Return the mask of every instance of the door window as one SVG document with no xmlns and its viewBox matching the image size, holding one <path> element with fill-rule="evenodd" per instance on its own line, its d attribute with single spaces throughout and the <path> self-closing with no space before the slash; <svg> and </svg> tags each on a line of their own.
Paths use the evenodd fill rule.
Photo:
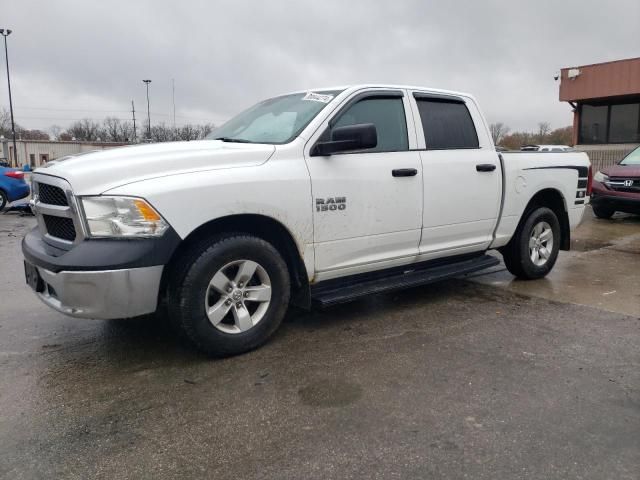
<svg viewBox="0 0 640 480">
<path fill-rule="evenodd" d="M 398 97 L 371 97 L 362 99 L 342 112 L 333 124 L 332 128 L 341 127 L 350 125 L 371 123 L 375 125 L 377 132 L 377 147 L 365 150 L 366 152 L 381 152 L 404 151 L 408 150 L 408 141 L 406 120 L 402 98 Z M 326 141 L 330 138 L 328 130 L 326 134 Z"/>
<path fill-rule="evenodd" d="M 462 101 L 431 98 L 416 98 L 418 108 L 421 119 L 427 149 L 467 149 L 480 148 L 474 124 L 466 105 Z"/>
</svg>

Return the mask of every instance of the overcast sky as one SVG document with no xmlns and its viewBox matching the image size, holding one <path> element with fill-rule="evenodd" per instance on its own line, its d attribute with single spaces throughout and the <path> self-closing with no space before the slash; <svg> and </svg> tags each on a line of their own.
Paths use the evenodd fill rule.
<svg viewBox="0 0 640 480">
<path fill-rule="evenodd" d="M 552 77 L 562 67 L 640 56 L 640 0 L 433 1 L 419 0 L 228 1 L 114 1 L 15 0 L 1 10 L 0 27 L 14 30 L 9 39 L 9 54 L 16 121 L 25 127 L 46 129 L 53 123 L 64 127 L 76 119 L 88 117 L 98 120 L 110 115 L 129 120 L 132 98 L 140 119 L 147 113 L 143 78 L 151 79 L 151 122 L 171 122 L 171 78 L 175 79 L 176 124 L 220 122 L 261 99 L 293 90 L 357 83 L 394 83 L 430 86 L 474 93 L 490 122 L 502 121 L 514 129 L 534 129 L 539 121 L 549 121 L 554 128 L 571 124 L 570 106 L 558 102 L 558 84 Z M 5 71 L 2 63 L 0 105 L 8 107 Z"/>
</svg>

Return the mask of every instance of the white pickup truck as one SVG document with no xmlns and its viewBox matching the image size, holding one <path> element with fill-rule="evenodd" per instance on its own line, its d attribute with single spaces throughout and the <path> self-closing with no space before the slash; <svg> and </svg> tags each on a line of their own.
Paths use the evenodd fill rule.
<svg viewBox="0 0 640 480">
<path fill-rule="evenodd" d="M 552 269 L 560 249 L 569 250 L 571 229 L 580 223 L 589 195 L 592 169 L 584 153 L 497 153 L 478 105 L 471 95 L 419 87 L 383 85 L 364 85 L 297 92 L 268 99 L 239 114 L 201 141 L 140 145 L 63 158 L 34 171 L 32 205 L 39 224 L 23 241 L 27 282 L 46 305 L 74 317 L 106 319 L 144 315 L 166 307 L 170 317 L 196 346 L 212 355 L 229 355 L 246 351 L 264 343 L 280 324 L 290 303 L 304 307 L 325 306 L 393 289 L 419 285 L 497 265 L 498 259 L 485 252 L 498 249 L 509 271 L 523 279 L 541 278 Z"/>
</svg>

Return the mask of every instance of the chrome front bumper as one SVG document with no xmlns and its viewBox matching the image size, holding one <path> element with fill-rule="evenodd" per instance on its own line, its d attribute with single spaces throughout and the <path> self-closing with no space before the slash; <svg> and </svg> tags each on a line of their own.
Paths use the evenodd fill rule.
<svg viewBox="0 0 640 480">
<path fill-rule="evenodd" d="M 55 273 L 40 267 L 36 267 L 45 284 L 44 291 L 36 294 L 45 304 L 62 313 L 77 318 L 105 319 L 128 318 L 151 313 L 156 310 L 163 265 L 148 267 L 98 271 L 62 271 Z"/>
</svg>

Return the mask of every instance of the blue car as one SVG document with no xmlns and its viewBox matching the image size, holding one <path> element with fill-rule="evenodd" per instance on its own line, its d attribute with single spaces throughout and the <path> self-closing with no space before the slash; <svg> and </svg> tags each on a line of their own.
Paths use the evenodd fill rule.
<svg viewBox="0 0 640 480">
<path fill-rule="evenodd" d="M 24 179 L 24 172 L 13 168 L 0 167 L 0 211 L 2 211 L 8 203 L 19 200 L 28 196 L 30 192 L 30 188 Z"/>
</svg>

